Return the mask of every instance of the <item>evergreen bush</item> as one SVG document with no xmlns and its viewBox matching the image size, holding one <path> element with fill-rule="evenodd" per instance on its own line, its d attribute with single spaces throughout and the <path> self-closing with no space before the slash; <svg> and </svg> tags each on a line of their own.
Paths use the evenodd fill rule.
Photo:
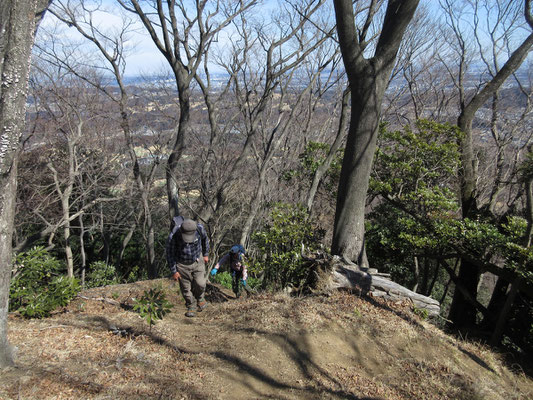
<svg viewBox="0 0 533 400">
<path fill-rule="evenodd" d="M 231 273 L 230 273 L 226 271 L 223 271 L 218 273 L 210 278 L 213 282 L 217 283 L 228 289 L 232 289 L 232 278 Z"/>
<path fill-rule="evenodd" d="M 85 286 L 88 288 L 100 287 L 102 286 L 118 284 L 119 280 L 116 274 L 116 270 L 114 266 L 106 263 L 102 261 L 97 261 L 90 264 L 89 268 L 89 272 L 87 275 Z"/>
<path fill-rule="evenodd" d="M 79 281 L 74 278 L 68 278 L 60 274 L 63 269 L 61 262 L 52 256 L 42 247 L 35 247 L 29 251 L 16 255 L 10 287 L 10 311 L 16 311 L 27 318 L 42 318 L 50 315 L 53 310 L 67 305 L 76 295 L 80 289 Z"/>
<path fill-rule="evenodd" d="M 252 237 L 253 244 L 258 249 L 258 256 L 251 262 L 250 269 L 256 276 L 263 276 L 262 287 L 277 290 L 290 286 L 299 287 L 306 279 L 308 270 L 303 266 L 301 257 L 302 247 L 310 251 L 320 248 L 320 242 L 324 234 L 322 230 L 313 227 L 308 218 L 308 214 L 303 206 L 280 203 L 275 203 L 270 215 L 270 223 L 262 230 L 255 233 Z"/>
</svg>

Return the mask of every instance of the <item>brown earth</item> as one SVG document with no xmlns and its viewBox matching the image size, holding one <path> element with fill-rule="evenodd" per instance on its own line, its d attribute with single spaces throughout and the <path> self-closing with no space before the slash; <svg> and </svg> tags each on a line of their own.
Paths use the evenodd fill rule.
<svg viewBox="0 0 533 400">
<path fill-rule="evenodd" d="M 501 356 L 476 343 L 456 339 L 413 314 L 408 304 L 391 304 L 342 292 L 333 295 L 293 298 L 286 295 L 259 294 L 235 300 L 231 293 L 210 285 L 208 297 L 209 307 L 193 319 L 184 317 L 185 307 L 176 287 L 167 279 L 86 290 L 63 311 L 41 320 L 27 320 L 13 314 L 9 318 L 9 339 L 17 349 L 17 365 L 0 371 L 0 399 L 359 399 L 533 399 L 533 381 L 517 367 L 506 366 Z M 145 290 L 160 285 L 175 308 L 150 330 L 146 322 L 130 309 L 134 298 L 139 298 Z"/>
</svg>

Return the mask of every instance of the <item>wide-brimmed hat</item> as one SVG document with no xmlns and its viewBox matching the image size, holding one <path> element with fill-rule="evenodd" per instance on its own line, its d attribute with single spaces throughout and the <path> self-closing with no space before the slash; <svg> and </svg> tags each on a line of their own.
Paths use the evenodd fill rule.
<svg viewBox="0 0 533 400">
<path fill-rule="evenodd" d="M 195 241 L 196 237 L 196 235 L 197 223 L 194 221 L 190 219 L 185 219 L 182 224 L 180 228 L 180 231 L 183 241 L 187 243 L 191 243 Z"/>
</svg>

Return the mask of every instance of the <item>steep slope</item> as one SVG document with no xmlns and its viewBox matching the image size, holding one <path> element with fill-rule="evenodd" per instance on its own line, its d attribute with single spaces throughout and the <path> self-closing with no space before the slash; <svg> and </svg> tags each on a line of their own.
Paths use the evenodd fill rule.
<svg viewBox="0 0 533 400">
<path fill-rule="evenodd" d="M 0 399 L 297 399 L 528 399 L 533 397 L 533 381 L 521 372 L 511 370 L 503 364 L 498 355 L 475 343 L 457 340 L 411 313 L 409 304 L 391 304 L 342 292 L 329 297 L 321 296 L 294 298 L 282 295 L 261 295 L 235 300 L 228 293 L 211 286 L 209 293 L 210 307 L 193 319 L 184 317 L 185 308 L 175 286 L 167 279 L 87 290 L 64 311 L 44 320 L 24 320 L 14 315 L 10 316 L 10 340 L 18 349 L 18 366 L 2 371 Z M 160 284 L 176 307 L 150 331 L 145 322 L 129 309 L 133 298 L 141 296 L 144 290 Z"/>
</svg>

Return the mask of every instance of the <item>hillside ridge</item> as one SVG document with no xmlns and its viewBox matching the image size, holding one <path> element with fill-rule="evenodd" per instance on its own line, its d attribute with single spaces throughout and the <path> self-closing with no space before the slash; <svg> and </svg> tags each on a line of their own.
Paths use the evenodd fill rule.
<svg viewBox="0 0 533 400">
<path fill-rule="evenodd" d="M 1 372 L 0 399 L 7 399 L 317 399 L 530 399 L 533 392 L 533 380 L 516 367 L 506 367 L 502 357 L 477 343 L 454 338 L 413 313 L 410 304 L 358 296 L 343 290 L 328 296 L 291 297 L 283 294 L 260 294 L 234 300 L 232 293 L 216 285 L 209 285 L 207 293 L 209 307 L 195 318 L 186 318 L 184 305 L 176 285 L 168 278 L 127 284 L 86 290 L 66 308 L 46 319 L 26 320 L 12 313 L 9 318 L 9 339 L 17 348 L 17 365 Z M 150 287 L 161 287 L 175 306 L 170 313 L 150 330 L 145 321 L 130 309 L 134 300 Z"/>
</svg>

